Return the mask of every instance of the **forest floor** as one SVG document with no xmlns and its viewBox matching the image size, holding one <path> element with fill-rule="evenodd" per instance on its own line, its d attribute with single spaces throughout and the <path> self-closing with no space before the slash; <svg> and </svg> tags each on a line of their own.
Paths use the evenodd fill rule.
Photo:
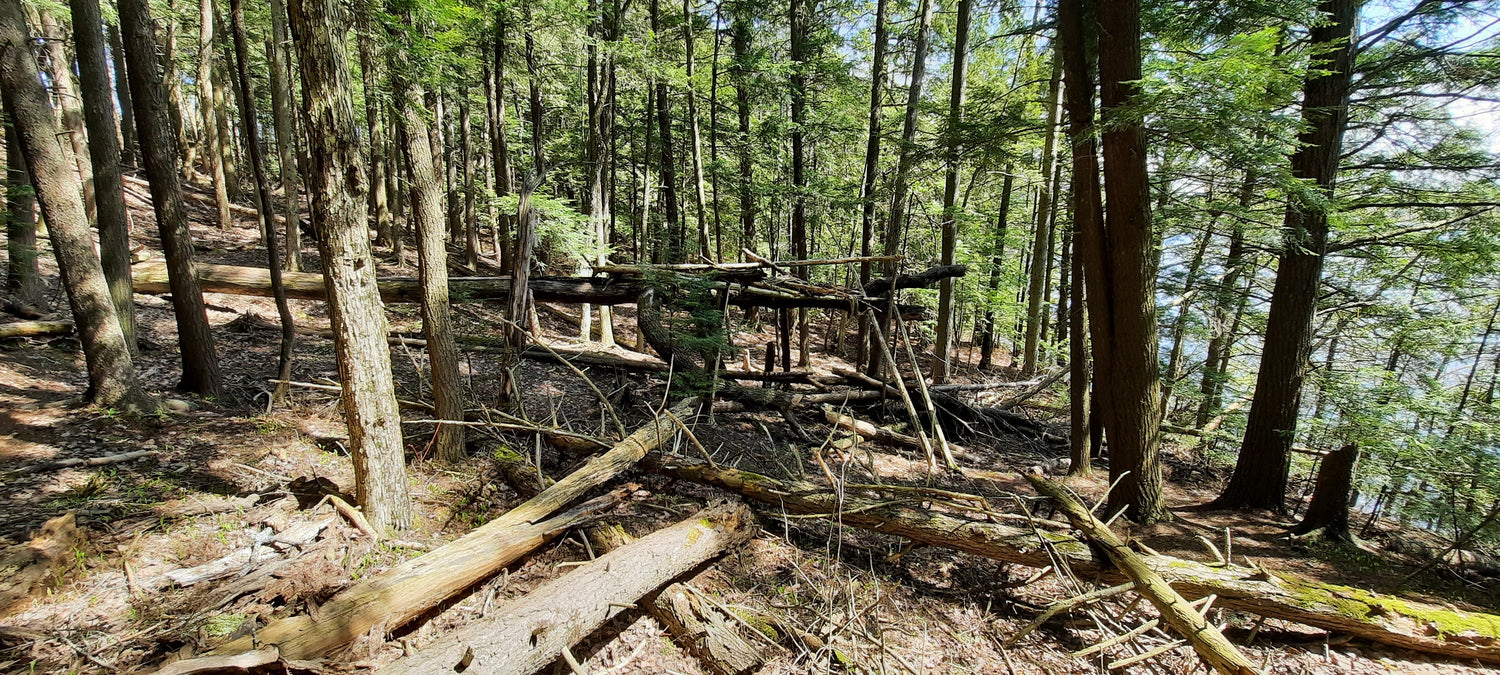
<svg viewBox="0 0 1500 675">
<path fill-rule="evenodd" d="M 399 541 L 371 542 L 319 500 L 310 478 L 353 492 L 336 395 L 319 389 L 293 388 L 288 404 L 266 410 L 275 375 L 277 333 L 265 327 L 275 322 L 270 299 L 207 295 L 226 393 L 212 401 L 172 393 L 179 372 L 176 332 L 168 300 L 136 295 L 143 348 L 137 361 L 145 388 L 188 409 L 143 420 L 76 404 L 86 384 L 79 345 L 73 339 L 19 340 L 0 345 L 0 472 L 67 458 L 104 457 L 144 449 L 155 453 L 129 462 L 0 476 L 0 547 L 24 544 L 50 517 L 74 513 L 84 538 L 42 596 L 0 618 L 0 672 L 129 672 L 191 654 L 313 606 L 348 585 L 436 547 L 503 513 L 520 500 L 488 459 L 501 443 L 538 456 L 549 475 L 563 476 L 583 459 L 524 437 L 472 430 L 470 460 L 457 466 L 434 462 L 426 449 L 433 428 L 405 426 L 416 523 Z M 1035 570 L 927 546 L 903 551 L 902 540 L 814 520 L 761 512 L 762 532 L 748 546 L 704 570 L 689 582 L 745 617 L 752 617 L 781 645 L 763 672 L 1102 673 L 1106 661 L 1069 656 L 1104 636 L 1083 614 L 1051 622 L 1008 648 L 1003 643 L 1052 601 L 1076 595 L 1056 574 L 1023 585 Z M 1227 472 L 1203 450 L 1172 443 L 1166 449 L 1167 498 L 1178 520 L 1129 533 L 1163 553 L 1207 559 L 1200 535 L 1222 542 L 1226 528 L 1233 533 L 1233 552 L 1280 571 L 1490 613 L 1500 611 L 1500 592 L 1442 569 L 1405 581 L 1431 537 L 1393 523 L 1378 523 L 1363 550 L 1299 544 L 1283 536 L 1290 521 L 1267 514 L 1192 509 L 1217 493 Z M 571 569 L 563 563 L 589 558 L 582 535 L 566 535 L 523 559 L 397 636 L 371 634 L 323 665 L 328 672 L 369 672 Z M 1271 619 L 1243 649 L 1266 673 L 1500 672 L 1477 664 L 1429 657 Z M 771 413 L 726 415 L 695 430 L 720 462 L 772 475 L 824 480 L 785 423 Z M 698 662 L 669 639 L 660 624 L 638 610 L 627 611 L 574 652 L 593 673 L 704 673 Z M 607 437 L 596 395 L 573 372 L 559 365 L 522 360 L 518 374 L 528 418 Z M 610 516 L 636 536 L 680 520 L 723 493 L 639 472 L 627 477 L 643 487 L 637 497 Z M 263 266 L 252 215 L 225 232 L 203 224 L 213 221 L 207 203 L 189 199 L 200 262 Z M 660 378 L 589 368 L 599 388 L 618 395 L 617 410 L 630 429 L 649 419 L 666 383 Z M 965 440 L 982 457 L 967 464 L 1001 472 L 1019 472 L 1048 458 L 1018 439 Z M 338 381 L 330 340 L 299 334 L 293 381 L 325 384 Z M 424 354 L 416 349 L 392 348 L 399 397 L 427 400 Z M 470 402 L 494 402 L 498 356 L 467 353 L 462 364 Z M 998 502 L 1032 492 L 1021 478 L 966 481 L 940 476 L 937 486 L 985 494 Z M 466 335 L 497 336 L 499 304 L 455 304 L 457 330 Z M 126 192 L 135 216 L 135 244 L 160 250 L 143 187 Z M 875 467 L 884 481 L 921 483 L 923 461 L 886 460 Z M 1179 648 L 1144 666 L 1145 672 L 1192 672 L 1197 657 Z M 554 313 L 541 313 L 547 341 L 576 344 L 577 327 Z M 388 305 L 393 332 L 420 337 L 416 305 Z M 1235 643 L 1245 645 L 1255 618 L 1222 611 L 1218 617 Z M 180 586 L 187 569 L 230 559 L 226 577 Z M 327 328 L 322 302 L 291 301 L 300 325 Z M 958 381 L 1021 378 L 1005 368 L 985 373 L 959 367 Z M 773 338 L 769 329 L 740 328 L 736 346 L 757 346 Z M 633 311 L 616 314 L 616 339 L 634 343 Z M 1103 494 L 1104 477 L 1069 481 L 1086 498 Z M 381 274 L 415 276 L 414 261 L 381 261 Z M 254 547 L 294 531 L 315 533 L 295 546 Z M 54 269 L 48 269 L 53 311 L 68 316 Z M 849 458 L 833 466 L 852 480 L 869 466 Z M 840 327 L 817 323 L 815 346 L 825 347 L 824 332 L 841 335 Z M 802 422 L 816 439 L 831 430 L 808 415 Z M 820 349 L 811 367 L 826 369 L 840 360 Z M 1031 413 L 1050 423 L 1049 400 L 1035 400 Z M 908 449 L 879 448 L 884 455 L 919 460 Z M 278 564 L 269 572 L 253 555 L 272 555 Z M 304 250 L 308 271 L 317 269 L 316 251 Z M 1103 614 L 1123 612 L 1123 603 L 1103 603 Z"/>
</svg>

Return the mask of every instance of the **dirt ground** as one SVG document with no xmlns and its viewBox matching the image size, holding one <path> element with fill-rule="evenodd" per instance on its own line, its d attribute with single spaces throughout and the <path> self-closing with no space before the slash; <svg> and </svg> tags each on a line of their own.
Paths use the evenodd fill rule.
<svg viewBox="0 0 1500 675">
<path fill-rule="evenodd" d="M 406 424 L 410 487 L 417 509 L 417 525 L 396 541 L 372 542 L 321 500 L 314 478 L 344 494 L 354 490 L 336 395 L 316 386 L 337 382 L 330 341 L 299 335 L 292 380 L 313 385 L 294 387 L 286 404 L 268 407 L 276 360 L 275 310 L 269 299 L 210 294 L 206 297 L 225 380 L 225 394 L 211 401 L 173 393 L 179 371 L 175 325 L 166 298 L 136 295 L 143 347 L 137 364 L 149 392 L 179 402 L 178 411 L 141 419 L 77 404 L 85 384 L 80 350 L 72 338 L 13 340 L 0 346 L 0 471 L 9 472 L 67 458 L 96 458 L 149 449 L 153 453 L 127 462 L 0 475 L 0 547 L 23 544 L 52 517 L 73 512 L 84 539 L 60 567 L 46 593 L 0 618 L 0 673 L 138 671 L 204 651 L 277 618 L 316 607 L 342 588 L 437 547 L 496 517 L 520 501 L 489 458 L 501 443 L 540 459 L 549 475 L 563 476 L 584 459 L 525 436 L 473 429 L 468 463 L 444 466 L 429 458 L 430 425 Z M 741 618 L 747 637 L 774 656 L 762 672 L 973 673 L 1093 673 L 1135 651 L 1166 642 L 1160 635 L 1086 659 L 1068 655 L 1144 619 L 1144 612 L 1122 601 L 1067 615 L 1007 645 L 1044 607 L 1093 586 L 942 549 L 913 548 L 891 537 L 760 509 L 762 532 L 747 546 L 709 566 L 688 582 Z M 1364 551 L 1295 544 L 1283 538 L 1288 522 L 1268 515 L 1195 510 L 1215 494 L 1225 475 L 1200 450 L 1168 447 L 1168 499 L 1179 519 L 1129 533 L 1162 553 L 1207 560 L 1200 534 L 1218 541 L 1232 531 L 1234 555 L 1330 581 L 1492 613 L 1500 608 L 1495 590 L 1439 571 L 1407 583 L 1408 560 L 1385 550 L 1385 543 L 1419 536 L 1381 523 Z M 368 672 L 504 607 L 506 602 L 566 573 L 593 552 L 579 532 L 555 540 L 396 635 L 373 633 L 320 666 L 328 672 Z M 1243 650 L 1268 673 L 1500 672 L 1493 668 L 1402 651 L 1271 619 Z M 775 475 L 822 480 L 807 450 L 775 414 L 736 414 L 698 425 L 696 435 L 718 462 Z M 593 673 L 704 673 L 652 617 L 632 609 L 573 650 Z M 518 371 L 528 419 L 600 437 L 613 432 L 593 391 L 566 367 L 523 360 Z M 635 472 L 640 491 L 608 517 L 638 536 L 684 518 L 725 493 Z M 590 367 L 587 374 L 614 400 L 627 429 L 643 423 L 663 395 L 664 379 Z M 242 214 L 238 230 L 194 226 L 200 261 L 262 266 L 251 217 Z M 966 439 L 985 469 L 1014 472 L 1048 458 L 1045 453 L 1015 438 Z M 392 347 L 401 399 L 428 400 L 425 356 L 419 350 Z M 468 352 L 462 366 L 471 403 L 493 403 L 498 357 Z M 465 304 L 454 306 L 458 331 L 475 337 L 498 334 L 499 305 Z M 880 447 L 891 459 L 875 466 L 884 479 L 918 481 L 921 462 L 904 448 Z M 1179 648 L 1129 669 L 1133 672 L 1184 673 L 1203 668 L 1190 650 Z M 136 245 L 159 251 L 150 211 L 139 188 L 126 194 L 134 209 Z M 1031 492 L 1019 476 L 1010 481 L 938 484 L 1003 499 Z M 1254 617 L 1216 610 L 1211 614 L 1241 646 L 1251 636 Z M 394 332 L 420 336 L 420 318 L 415 305 L 388 306 Z M 292 301 L 300 325 L 327 327 L 327 313 L 320 302 Z M 567 344 L 578 332 L 557 314 L 541 314 L 548 341 Z M 771 339 L 771 332 L 740 327 L 735 344 L 754 347 Z M 381 274 L 415 275 L 411 258 L 381 261 Z M 217 561 L 226 565 L 220 577 L 187 585 L 182 582 Z M 1104 493 L 1102 477 L 1070 482 L 1086 498 Z M 635 342 L 629 310 L 616 316 L 617 340 Z M 54 312 L 68 315 L 53 269 L 47 269 Z M 808 434 L 820 440 L 836 435 L 819 420 L 803 419 Z M 867 465 L 849 459 L 831 469 L 857 476 Z M 198 223 L 212 220 L 204 203 L 188 201 Z M 810 365 L 826 370 L 838 360 L 820 351 Z M 840 325 L 819 323 L 817 335 L 842 335 Z M 1046 421 L 1049 400 L 1041 399 L 1031 413 Z M 960 367 L 960 381 L 979 381 L 981 373 Z M 307 249 L 308 269 L 317 269 L 316 252 Z"/>
</svg>

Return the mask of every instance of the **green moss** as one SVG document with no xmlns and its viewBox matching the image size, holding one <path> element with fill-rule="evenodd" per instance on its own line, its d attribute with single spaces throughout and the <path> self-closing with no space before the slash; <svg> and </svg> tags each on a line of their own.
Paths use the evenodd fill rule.
<svg viewBox="0 0 1500 675">
<path fill-rule="evenodd" d="M 204 624 L 205 630 L 210 637 L 220 638 L 228 636 L 240 627 L 247 618 L 242 614 L 225 614 L 209 618 Z"/>
<path fill-rule="evenodd" d="M 525 457 L 507 445 L 501 444 L 494 449 L 493 454 L 496 460 L 513 462 L 518 461 L 527 462 Z"/>
<path fill-rule="evenodd" d="M 779 634 L 773 626 L 760 615 L 737 608 L 733 608 L 735 615 L 749 625 L 753 627 L 773 642 L 778 642 L 780 638 Z"/>
<path fill-rule="evenodd" d="M 1281 578 L 1282 585 L 1305 607 L 1330 606 L 1341 615 L 1363 622 L 1376 623 L 1393 616 L 1405 617 L 1426 626 L 1432 626 L 1444 638 L 1467 634 L 1500 640 L 1500 618 L 1494 615 L 1456 611 L 1417 606 L 1400 599 L 1379 595 L 1366 590 L 1351 587 Z"/>
</svg>

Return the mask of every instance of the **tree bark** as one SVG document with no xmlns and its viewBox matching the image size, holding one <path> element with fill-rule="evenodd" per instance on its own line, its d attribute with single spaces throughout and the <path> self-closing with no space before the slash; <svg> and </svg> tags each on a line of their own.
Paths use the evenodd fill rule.
<svg viewBox="0 0 1500 675">
<path fill-rule="evenodd" d="M 29 166 L 32 186 L 38 199 L 84 351 L 89 383 L 85 398 L 99 405 L 148 412 L 149 403 L 138 388 L 130 351 L 116 316 L 108 284 L 93 248 L 93 241 L 75 173 L 76 163 L 69 146 L 62 144 L 30 46 L 34 44 L 19 0 L 0 0 L 0 87 L 4 93 L 5 106 L 13 120 L 14 135 L 6 140 L 20 145 Z"/>
<path fill-rule="evenodd" d="M 880 163 L 886 63 L 888 41 L 887 22 L 888 0 L 877 0 L 873 31 L 873 49 L 866 143 L 861 190 L 861 215 L 860 254 L 864 257 L 873 256 L 876 238 L 875 225 L 877 214 L 876 190 Z M 857 342 L 856 367 L 863 367 L 870 359 L 870 324 L 867 317 L 861 315 Z M 871 262 L 863 261 L 859 269 L 859 282 L 862 287 L 871 280 Z"/>
<path fill-rule="evenodd" d="M 1353 539 L 1349 526 L 1349 513 L 1355 473 L 1360 455 L 1358 445 L 1350 443 L 1324 456 L 1318 470 L 1315 490 L 1307 512 L 1302 520 L 1290 532 L 1295 535 L 1305 535 L 1321 529 L 1323 539 L 1353 544 Z"/>
<path fill-rule="evenodd" d="M 84 119 L 88 129 L 89 156 L 93 172 L 100 254 L 103 270 L 126 346 L 135 354 L 135 309 L 131 283 L 130 220 L 123 196 L 120 153 L 106 57 L 101 15 L 98 0 L 69 0 L 79 69 Z"/>
<path fill-rule="evenodd" d="M 1316 311 L 1324 259 L 1328 250 L 1329 212 L 1322 200 L 1333 198 L 1344 132 L 1347 125 L 1355 41 L 1352 36 L 1360 10 L 1353 0 L 1322 0 L 1317 12 L 1327 19 L 1311 29 L 1310 38 L 1316 53 L 1305 80 L 1302 105 L 1304 128 L 1291 161 L 1293 177 L 1312 183 L 1306 194 L 1294 193 L 1289 200 L 1283 226 L 1286 239 L 1280 256 L 1262 352 L 1279 356 L 1261 361 L 1243 443 L 1233 475 L 1214 505 L 1227 508 L 1264 508 L 1279 512 L 1285 510 L 1286 488 L 1302 386 L 1306 376 L 1314 315 Z"/>
<path fill-rule="evenodd" d="M 1084 314 L 1092 314 L 1095 294 L 1102 285 L 1088 276 L 1099 272 L 1086 269 L 1086 259 L 1091 255 L 1098 257 L 1097 245 L 1102 221 L 1097 141 L 1094 128 L 1094 60 L 1097 43 L 1097 26 L 1092 15 L 1093 0 L 1060 0 L 1057 10 L 1057 38 L 1064 79 L 1064 99 L 1069 121 L 1067 136 L 1072 155 L 1070 200 L 1073 216 L 1071 300 L 1069 322 L 1069 354 L 1071 374 L 1069 385 L 1070 417 L 1070 475 L 1092 475 L 1092 460 L 1097 442 L 1092 411 L 1097 404 L 1089 394 L 1097 376 L 1091 377 L 1090 356 L 1101 351 L 1087 344 L 1089 325 Z"/>
<path fill-rule="evenodd" d="M 737 146 L 739 176 L 737 186 L 741 227 L 741 248 L 752 251 L 758 251 L 755 219 L 755 200 L 753 184 L 753 168 L 751 130 L 751 101 L 750 94 L 752 31 L 753 14 L 749 0 L 737 0 L 731 7 L 732 17 L 731 28 L 734 63 L 732 71 L 736 95 L 736 110 L 739 136 Z"/>
<path fill-rule="evenodd" d="M 6 172 L 7 211 L 6 226 L 7 258 L 6 283 L 6 294 L 20 303 L 42 310 L 46 308 L 45 298 L 46 286 L 40 275 L 40 262 L 37 240 L 35 197 L 24 151 L 13 123 L 14 113 L 6 102 L 5 132 L 7 149 Z"/>
<path fill-rule="evenodd" d="M 459 124 L 461 139 L 460 143 L 462 184 L 462 220 L 461 227 L 464 239 L 464 255 L 466 265 L 471 269 L 478 270 L 479 243 L 475 207 L 475 154 L 472 139 L 470 106 L 466 95 L 460 102 Z"/>
<path fill-rule="evenodd" d="M 48 63 L 48 74 L 60 109 L 63 131 L 68 134 L 81 182 L 86 215 L 89 223 L 97 219 L 94 180 L 86 135 L 86 128 L 82 99 L 73 75 L 73 61 L 66 49 L 67 38 L 65 26 L 50 10 L 38 10 L 41 29 L 45 37 L 44 50 Z"/>
<path fill-rule="evenodd" d="M 1045 313 L 1043 305 L 1048 296 L 1044 289 L 1049 279 L 1050 262 L 1052 258 L 1051 234 L 1053 230 L 1051 222 L 1054 188 L 1054 164 L 1056 157 L 1057 127 L 1060 113 L 1061 81 L 1061 55 L 1055 55 L 1046 97 L 1046 122 L 1042 153 L 1041 173 L 1042 181 L 1036 204 L 1034 234 L 1027 295 L 1026 329 L 1023 347 L 1022 374 L 1028 377 L 1036 373 L 1038 365 L 1039 342 Z"/>
<path fill-rule="evenodd" d="M 502 17 L 497 21 L 494 56 L 496 132 L 492 138 L 493 167 L 495 174 L 496 198 L 501 199 L 515 192 L 516 188 L 507 139 L 506 105 L 505 100 L 506 85 L 504 63 L 506 51 L 506 25 Z M 496 255 L 497 261 L 502 269 L 509 269 L 512 265 L 511 257 L 513 251 L 510 234 L 513 223 L 513 215 L 506 213 L 497 213 L 495 241 L 499 250 Z"/>
<path fill-rule="evenodd" d="M 122 0 L 119 4 L 121 30 L 125 45 L 135 118 L 154 211 L 165 256 L 184 373 L 178 389 L 207 396 L 220 394 L 221 380 L 217 356 L 195 270 L 194 253 L 178 170 L 179 151 L 178 140 L 172 120 L 166 77 L 169 71 L 165 60 L 159 62 L 153 23 L 146 0 Z"/>
<path fill-rule="evenodd" d="M 411 73 L 392 64 L 393 83 L 402 117 L 401 134 L 410 186 L 411 214 L 416 229 L 423 333 L 427 341 L 437 419 L 463 421 L 463 395 L 449 306 L 450 298 L 444 230 L 443 197 L 428 139 L 428 126 L 423 114 L 423 92 Z M 459 462 L 465 457 L 464 428 L 460 425 L 438 425 L 435 443 L 437 457 L 445 462 Z"/>
<path fill-rule="evenodd" d="M 556 661 L 560 654 L 644 597 L 709 560 L 753 537 L 759 530 L 752 512 L 743 503 L 711 507 L 685 520 L 612 550 L 589 564 L 548 583 L 497 612 L 494 619 L 478 621 L 449 633 L 416 654 L 397 660 L 384 670 L 392 675 L 456 671 L 503 675 L 529 675 Z"/>
<path fill-rule="evenodd" d="M 666 262 L 684 262 L 686 258 L 686 245 L 679 205 L 674 150 L 672 139 L 671 105 L 665 78 L 658 76 L 654 85 L 660 156 L 659 167 L 662 182 L 662 204 L 664 219 L 662 226 L 666 235 L 666 241 L 661 243 L 666 250 Z M 661 36 L 659 0 L 650 0 L 650 28 L 653 35 Z"/>
<path fill-rule="evenodd" d="M 1002 184 L 1000 204 L 991 246 L 989 285 L 989 297 L 985 303 L 984 325 L 981 340 L 981 351 L 980 360 L 977 367 L 982 371 L 989 371 L 993 366 L 993 357 L 995 345 L 995 316 L 994 305 L 999 299 L 1000 282 L 1003 275 L 1003 263 L 1014 182 L 1013 164 L 1007 164 Z"/>
<path fill-rule="evenodd" d="M 1107 210 L 1102 237 L 1092 235 L 1084 278 L 1095 276 L 1100 283 L 1089 287 L 1098 392 L 1103 394 L 1100 407 L 1110 446 L 1111 491 L 1109 505 L 1112 514 L 1124 508 L 1131 519 L 1145 524 L 1169 517 L 1162 500 L 1162 474 L 1158 455 L 1160 438 L 1158 341 L 1155 305 L 1155 268 L 1144 124 L 1134 106 L 1141 80 L 1141 39 L 1138 0 L 1102 3 L 1099 7 L 1101 98 L 1106 131 L 1103 136 L 1104 176 Z"/>
<path fill-rule="evenodd" d="M 378 48 L 371 19 L 374 3 L 369 3 L 357 10 L 359 22 L 357 40 L 364 96 L 366 128 L 370 151 L 371 182 L 368 197 L 368 211 L 375 216 L 376 245 L 394 248 L 394 239 L 399 235 L 395 231 L 387 192 L 386 173 L 390 170 L 386 163 L 384 126 L 380 112 L 383 99 L 378 84 L 379 67 Z"/>
<path fill-rule="evenodd" d="M 300 181 L 295 156 L 296 123 L 293 119 L 291 97 L 291 73 L 285 10 L 281 0 L 270 0 L 269 8 L 271 28 L 271 37 L 267 47 L 268 67 L 270 73 L 274 131 L 276 136 L 280 179 L 283 192 L 286 245 L 285 269 L 295 272 L 301 268 Z M 382 147 L 372 141 L 372 147 Z"/>
<path fill-rule="evenodd" d="M 695 59 L 693 34 L 695 15 L 692 10 L 692 0 L 683 0 L 683 35 L 685 54 L 685 73 L 687 81 L 685 96 L 688 132 L 691 137 L 690 156 L 693 172 L 695 201 L 697 221 L 698 253 L 702 259 L 713 260 L 710 244 L 703 156 L 695 86 Z M 796 88 L 794 84 L 793 118 L 796 126 Z"/>
<path fill-rule="evenodd" d="M 200 18 L 198 65 L 196 80 L 198 88 L 198 103 L 202 117 L 202 144 L 212 183 L 217 210 L 217 221 L 220 229 L 226 230 L 233 226 L 223 154 L 224 145 L 219 137 L 220 133 L 217 108 L 219 99 L 214 90 L 214 11 L 213 0 L 199 0 Z"/>
<path fill-rule="evenodd" d="M 120 162 L 127 167 L 134 168 L 138 166 L 137 156 L 138 150 L 131 93 L 129 87 L 125 55 L 118 27 L 113 24 L 105 27 L 113 68 L 113 90 L 117 99 L 120 112 L 119 125 Z"/>
<path fill-rule="evenodd" d="M 278 378 L 284 382 L 290 380 L 295 334 L 295 321 L 289 306 L 280 267 L 281 263 L 269 186 L 262 158 L 258 124 L 254 123 L 255 113 L 253 106 L 254 96 L 250 84 L 248 63 L 249 57 L 242 0 L 231 0 L 231 26 L 239 91 L 239 101 L 245 106 L 241 111 L 241 119 L 246 120 L 247 148 L 256 190 L 262 205 L 260 210 L 271 286 L 280 321 L 281 332 L 278 368 Z M 281 399 L 285 392 L 285 384 L 279 384 L 272 399 Z M 73 0 L 86 2 L 92 0 Z"/>
<path fill-rule="evenodd" d="M 412 509 L 407 489 L 403 448 L 388 347 L 384 344 L 388 326 L 376 284 L 368 230 L 363 163 L 352 105 L 345 37 L 353 18 L 334 0 L 292 0 L 289 5 L 293 42 L 297 49 L 307 110 L 309 150 L 312 171 L 307 175 L 318 238 L 343 393 L 341 399 L 350 435 L 358 502 L 364 514 L 378 530 L 409 528 L 412 523 Z"/>
<path fill-rule="evenodd" d="M 961 149 L 959 141 L 959 128 L 962 122 L 968 61 L 967 55 L 973 0 L 959 0 L 955 45 L 952 57 L 953 66 L 948 122 L 947 169 L 945 179 L 943 212 L 941 226 L 940 265 L 955 264 Z M 951 370 L 949 361 L 954 343 L 954 322 L 956 318 L 953 305 L 953 279 L 946 279 L 940 282 L 938 316 L 936 332 L 935 357 L 932 366 L 932 373 L 935 384 L 946 382 Z"/>
</svg>

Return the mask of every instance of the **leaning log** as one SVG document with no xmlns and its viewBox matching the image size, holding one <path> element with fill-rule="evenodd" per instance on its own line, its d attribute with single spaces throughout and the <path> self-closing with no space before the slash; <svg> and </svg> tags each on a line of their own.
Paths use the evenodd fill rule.
<svg viewBox="0 0 1500 675">
<path fill-rule="evenodd" d="M 830 406 L 825 404 L 824 409 L 825 418 L 829 423 L 845 429 L 861 437 L 895 446 L 923 450 L 921 439 L 898 433 L 871 423 L 838 413 Z M 955 457 L 971 459 L 976 457 L 972 451 L 962 446 L 949 442 L 948 447 Z"/>
<path fill-rule="evenodd" d="M 211 654 L 220 655 L 250 651 L 260 644 L 277 644 L 286 659 L 315 659 L 352 641 L 378 626 L 388 631 L 395 630 L 493 574 L 558 533 L 587 521 L 590 512 L 577 509 L 547 521 L 543 519 L 625 470 L 676 433 L 677 424 L 664 414 L 560 481 L 491 522 L 435 550 L 345 589 L 319 608 L 316 617 L 300 615 L 273 622 L 253 636 L 244 637 L 215 649 Z M 689 397 L 671 411 L 681 420 L 693 415 L 698 401 Z"/>
<path fill-rule="evenodd" d="M 528 286 L 536 301 L 604 305 L 632 304 L 648 284 L 645 280 L 550 276 L 539 276 L 528 279 Z M 813 308 L 846 311 L 860 309 L 861 303 L 885 304 L 882 299 L 787 293 L 734 284 L 729 303 L 738 307 Z M 269 270 L 261 268 L 199 263 L 196 267 L 200 286 L 204 292 L 263 297 L 272 297 Z M 510 277 L 454 277 L 450 279 L 450 294 L 453 301 L 506 301 L 510 294 Z M 134 291 L 138 293 L 160 295 L 170 292 L 165 264 L 159 261 L 148 261 L 132 266 Z M 326 300 L 326 293 L 322 274 L 301 272 L 285 272 L 283 278 L 288 298 L 303 300 Z M 417 278 L 387 277 L 376 280 L 384 303 L 415 303 L 420 301 L 420 286 Z M 919 305 L 898 304 L 903 319 L 923 319 L 929 315 L 928 309 Z M 721 283 L 709 285 L 720 290 L 726 286 Z"/>
<path fill-rule="evenodd" d="M 74 325 L 72 321 L 19 321 L 21 322 L 0 323 L 0 339 L 5 339 L 23 337 L 47 337 L 71 334 L 74 330 Z"/>
<path fill-rule="evenodd" d="M 1314 581 L 1294 574 L 1236 565 L 1213 566 L 1172 556 L 1142 556 L 1143 561 L 1189 600 L 1215 595 L 1219 607 L 1305 624 L 1400 648 L 1458 658 L 1500 663 L 1500 616 L 1444 609 L 1433 605 L 1386 596 L 1365 590 Z M 903 537 L 918 543 L 953 549 L 1000 561 L 1040 568 L 1054 563 L 1033 530 L 970 519 L 939 511 L 859 496 L 856 490 L 837 491 L 807 481 L 781 480 L 680 457 L 652 455 L 642 465 L 658 473 L 719 487 L 792 513 L 836 516 L 841 524 Z M 1046 533 L 1049 546 L 1080 574 L 1100 574 L 1104 579 L 1117 582 L 1125 579 L 1118 571 L 1100 569 L 1086 543 L 1070 536 Z"/>
<path fill-rule="evenodd" d="M 754 516 L 743 503 L 711 508 L 683 521 L 607 553 L 591 563 L 546 584 L 487 619 L 472 623 L 393 663 L 380 672 L 388 674 L 455 672 L 491 675 L 530 675 L 555 661 L 567 649 L 648 594 L 730 548 L 751 538 L 758 530 Z"/>
<path fill-rule="evenodd" d="M 1255 675 L 1260 671 L 1215 627 L 1122 540 L 1072 495 L 1058 484 L 1041 477 L 1028 475 L 1027 479 L 1038 492 L 1052 499 L 1072 524 L 1084 537 L 1100 546 L 1113 564 L 1130 579 L 1138 593 L 1149 601 L 1158 611 L 1167 625 L 1188 640 L 1203 660 L 1224 675 Z"/>
</svg>

